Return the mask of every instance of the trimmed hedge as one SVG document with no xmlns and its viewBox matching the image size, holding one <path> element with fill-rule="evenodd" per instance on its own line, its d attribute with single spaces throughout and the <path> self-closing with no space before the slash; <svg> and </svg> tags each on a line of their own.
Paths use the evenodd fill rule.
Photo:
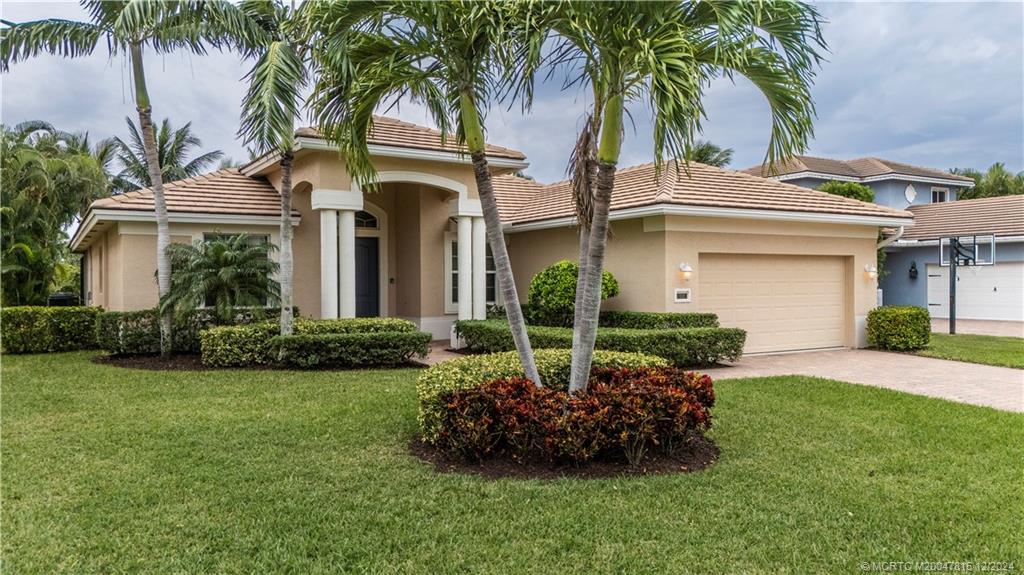
<svg viewBox="0 0 1024 575">
<path fill-rule="evenodd" d="M 475 461 L 497 456 L 509 456 L 518 461 L 564 462 L 577 465 L 598 459 L 625 459 L 632 465 L 638 465 L 651 450 L 670 454 L 696 434 L 710 427 L 714 394 L 711 377 L 674 368 L 655 368 L 594 370 L 586 391 L 571 396 L 565 391 L 537 387 L 524 378 L 509 378 L 485 382 L 474 388 L 452 392 L 445 395 L 445 415 L 440 425 L 437 446 L 444 451 Z"/>
<path fill-rule="evenodd" d="M 156 309 L 126 312 L 102 312 L 96 320 L 96 339 L 100 348 L 112 355 L 155 355 L 160 353 L 160 323 L 159 314 Z M 197 309 L 174 314 L 172 333 L 173 340 L 172 349 L 174 353 L 199 353 L 201 349 L 200 334 L 207 329 L 221 324 L 214 311 L 209 309 Z M 280 308 L 266 308 L 260 318 L 249 308 L 239 308 L 234 323 L 244 325 L 280 316 Z M 294 314 L 299 314 L 295 307 Z"/>
<path fill-rule="evenodd" d="M 13 354 L 53 352 L 92 349 L 96 348 L 96 319 L 103 309 L 96 307 L 73 306 L 69 307 L 18 306 L 0 308 L 0 342 L 4 352 Z"/>
<path fill-rule="evenodd" d="M 438 427 L 446 412 L 444 396 L 458 390 L 474 388 L 486 381 L 525 376 L 518 354 L 514 352 L 469 356 L 448 361 L 430 367 L 421 374 L 417 382 L 417 393 L 419 401 L 419 419 L 424 439 L 429 442 L 437 441 Z M 561 390 L 567 390 L 571 367 L 571 352 L 567 349 L 534 349 L 535 361 L 545 387 Z M 592 368 L 621 368 L 664 367 L 668 365 L 665 359 L 650 355 L 596 350 L 593 357 Z"/>
<path fill-rule="evenodd" d="M 615 351 L 648 353 L 662 357 L 679 367 L 710 365 L 722 361 L 734 361 L 741 357 L 746 335 L 745 331 L 735 328 L 703 327 L 698 328 L 640 329 L 616 328 L 599 328 L 596 343 L 596 349 Z M 455 322 L 457 333 L 471 350 L 488 353 L 515 350 L 514 341 L 507 323 L 497 320 L 470 320 Z M 527 326 L 531 344 L 536 348 L 552 348 L 571 349 L 573 329 L 555 327 Z"/>
<path fill-rule="evenodd" d="M 248 325 L 214 327 L 200 333 L 202 362 L 210 367 L 241 367 L 276 363 L 277 353 L 271 342 L 275 337 L 279 337 L 279 325 L 275 322 L 262 322 Z M 416 325 L 409 321 L 395 318 L 353 318 L 347 319 L 313 320 L 304 319 L 296 320 L 293 327 L 293 336 L 357 333 L 361 334 L 376 333 L 416 333 Z"/>
<path fill-rule="evenodd" d="M 278 358 L 277 363 L 283 366 L 298 368 L 314 368 L 324 366 L 353 367 L 372 366 L 391 366 L 403 363 L 415 355 L 425 358 L 432 334 L 416 331 L 376 331 L 361 333 L 322 333 L 314 335 L 275 336 L 270 343 L 273 354 Z"/>
<path fill-rule="evenodd" d="M 599 318 L 599 326 L 638 329 L 696 328 L 701 327 L 719 327 L 717 315 L 713 313 L 690 313 L 656 312 L 616 311 L 601 311 Z"/>
<path fill-rule="evenodd" d="M 871 310 L 867 317 L 867 332 L 868 342 L 871 347 L 888 350 L 905 351 L 921 349 L 927 346 L 930 340 L 931 326 L 931 319 L 927 308 L 913 306 L 883 306 Z"/>
<path fill-rule="evenodd" d="M 567 260 L 562 260 L 545 268 L 532 277 L 527 296 L 530 313 L 530 321 L 539 325 L 566 326 L 572 325 L 575 306 L 576 291 L 579 268 L 578 263 Z M 602 274 L 601 287 L 601 300 L 617 296 L 620 290 L 617 280 L 609 271 L 604 270 Z"/>
</svg>

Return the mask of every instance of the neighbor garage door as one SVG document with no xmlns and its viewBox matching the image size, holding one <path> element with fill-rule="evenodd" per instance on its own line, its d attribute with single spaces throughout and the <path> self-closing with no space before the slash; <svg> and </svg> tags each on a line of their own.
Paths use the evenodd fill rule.
<svg viewBox="0 0 1024 575">
<path fill-rule="evenodd" d="M 1024 321 L 1024 262 L 997 262 L 990 266 L 958 267 L 957 302 L 957 318 L 965 319 Z M 928 304 L 931 315 L 935 317 L 948 318 L 949 268 L 932 264 L 928 266 Z"/>
<path fill-rule="evenodd" d="M 842 257 L 828 257 L 765 255 L 701 254 L 696 274 L 699 279 L 698 305 L 700 310 L 717 313 L 722 326 L 742 328 L 747 331 L 746 353 L 827 348 L 845 346 L 845 266 Z"/>
</svg>

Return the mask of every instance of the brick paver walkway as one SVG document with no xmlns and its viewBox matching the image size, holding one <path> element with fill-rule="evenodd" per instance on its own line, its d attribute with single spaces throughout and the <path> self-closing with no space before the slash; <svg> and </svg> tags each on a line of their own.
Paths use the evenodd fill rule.
<svg viewBox="0 0 1024 575">
<path fill-rule="evenodd" d="M 1018 337 L 1024 337 L 1024 322 L 1010 321 L 969 320 L 961 319 L 957 321 L 957 334 L 973 334 Z M 948 319 L 932 318 L 932 332 L 943 333 L 949 333 Z"/>
<path fill-rule="evenodd" d="M 904 354 L 865 350 L 838 350 L 814 352 L 747 356 L 734 365 L 706 370 L 714 379 L 722 379 L 779 375 L 806 375 L 880 387 L 959 402 L 1024 413 L 1024 370 L 936 359 Z"/>
</svg>

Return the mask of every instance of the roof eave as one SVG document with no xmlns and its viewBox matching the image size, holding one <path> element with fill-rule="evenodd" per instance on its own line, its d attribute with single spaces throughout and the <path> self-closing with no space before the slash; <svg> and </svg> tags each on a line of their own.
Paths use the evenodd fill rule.
<svg viewBox="0 0 1024 575">
<path fill-rule="evenodd" d="M 866 183 L 889 180 L 908 180 L 920 182 L 963 187 L 973 187 L 973 181 L 924 176 L 911 175 L 898 173 L 889 173 L 863 177 L 851 176 L 811 171 L 802 171 L 763 177 L 780 181 L 808 178 Z"/>
<path fill-rule="evenodd" d="M 86 238 L 96 225 L 102 222 L 117 221 L 151 222 L 156 223 L 154 211 L 145 210 L 136 210 L 91 208 L 71 239 L 69 245 L 72 252 L 79 252 L 84 246 Z M 169 223 L 204 223 L 228 225 L 232 224 L 249 225 L 280 225 L 280 216 L 273 215 L 240 214 L 193 212 L 168 212 Z M 292 221 L 292 226 L 298 226 L 301 220 L 301 216 L 293 214 Z"/>
<path fill-rule="evenodd" d="M 796 222 L 875 226 L 913 226 L 913 217 L 876 215 L 841 214 L 833 213 L 784 210 L 730 208 L 659 203 L 636 207 L 613 210 L 609 216 L 609 220 L 619 220 L 643 217 L 672 215 L 733 218 Z M 502 227 L 509 233 L 555 228 L 575 225 L 576 221 L 575 215 L 541 220 L 509 223 Z"/>
<path fill-rule="evenodd" d="M 472 159 L 468 154 L 439 150 L 370 144 L 368 148 L 371 156 L 399 158 L 426 161 L 433 161 L 468 165 L 472 163 Z M 278 162 L 278 153 L 271 152 L 257 158 L 248 164 L 240 168 L 241 173 L 249 177 L 263 175 Z M 305 136 L 296 137 L 294 151 L 304 150 L 336 151 L 337 147 L 320 138 Z M 502 169 L 521 170 L 526 168 L 530 165 L 526 160 L 493 155 L 488 155 L 487 160 L 490 167 Z"/>
</svg>

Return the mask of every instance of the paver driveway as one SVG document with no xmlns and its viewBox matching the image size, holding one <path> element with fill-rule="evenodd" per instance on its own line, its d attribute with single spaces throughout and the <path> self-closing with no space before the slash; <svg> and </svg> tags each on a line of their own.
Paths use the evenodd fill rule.
<svg viewBox="0 0 1024 575">
<path fill-rule="evenodd" d="M 713 368 L 705 371 L 716 379 L 782 375 L 806 375 L 881 387 L 959 402 L 1024 413 L 1024 370 L 921 357 L 912 355 L 868 350 L 835 350 L 814 352 L 746 356 L 732 366 Z"/>
</svg>

